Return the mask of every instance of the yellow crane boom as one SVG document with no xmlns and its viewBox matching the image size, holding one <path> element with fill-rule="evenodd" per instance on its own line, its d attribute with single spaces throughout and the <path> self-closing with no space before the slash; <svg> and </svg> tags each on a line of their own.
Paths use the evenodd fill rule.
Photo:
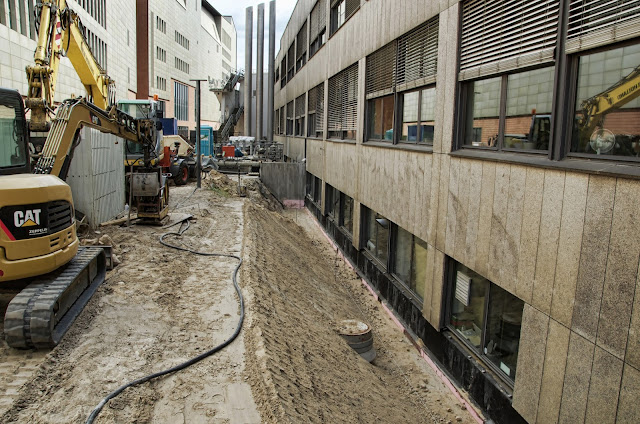
<svg viewBox="0 0 640 424">
<path fill-rule="evenodd" d="M 88 99 L 100 109 L 108 110 L 115 100 L 115 83 L 99 64 L 85 38 L 79 16 L 68 6 L 66 0 L 42 0 L 38 5 L 36 11 L 39 25 L 38 42 L 34 55 L 35 64 L 26 68 L 28 84 L 27 98 L 25 102 L 26 107 L 31 109 L 30 130 L 35 131 L 47 131 L 50 124 L 49 113 L 55 109 L 54 100 L 56 84 L 61 57 L 65 56 L 69 58 L 86 91 Z"/>
</svg>

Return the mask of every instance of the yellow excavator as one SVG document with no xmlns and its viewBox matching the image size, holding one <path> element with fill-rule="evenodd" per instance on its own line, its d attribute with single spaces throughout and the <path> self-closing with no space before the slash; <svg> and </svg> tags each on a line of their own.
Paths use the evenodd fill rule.
<svg viewBox="0 0 640 424">
<path fill-rule="evenodd" d="M 168 212 L 168 192 L 166 180 L 158 166 L 152 165 L 153 149 L 156 143 L 157 129 L 153 120 L 136 119 L 116 109 L 113 98 L 114 84 L 97 62 L 83 35 L 80 19 L 68 6 L 65 0 L 41 0 L 37 6 L 39 27 L 38 42 L 34 57 L 35 66 L 26 67 L 29 86 L 26 101 L 16 90 L 0 89 L 0 289 L 22 289 L 7 306 L 4 322 L 5 339 L 10 346 L 18 348 L 51 348 L 57 344 L 106 276 L 106 255 L 102 248 L 80 247 L 76 232 L 71 188 L 64 182 L 82 127 L 89 127 L 144 145 L 144 166 L 139 168 L 133 178 L 133 194 L 137 201 L 139 215 L 162 219 Z M 87 91 L 87 97 L 67 100 L 59 106 L 53 120 L 55 86 L 60 58 L 65 55 L 69 58 Z M 48 131 L 47 139 L 33 168 L 29 156 L 29 128 L 33 131 Z M 25 105 L 31 112 L 29 125 L 25 117 Z"/>
<path fill-rule="evenodd" d="M 629 74 L 607 89 L 583 101 L 580 106 L 581 112 L 578 118 L 577 133 L 574 137 L 582 147 L 580 151 L 584 151 L 586 145 L 589 144 L 592 150 L 598 154 L 604 154 L 612 151 L 616 154 L 630 156 L 638 156 L 640 152 L 640 138 L 637 134 L 633 136 L 617 135 L 605 128 L 605 118 L 607 114 L 622 107 L 640 96 L 640 66 L 636 66 Z"/>
</svg>

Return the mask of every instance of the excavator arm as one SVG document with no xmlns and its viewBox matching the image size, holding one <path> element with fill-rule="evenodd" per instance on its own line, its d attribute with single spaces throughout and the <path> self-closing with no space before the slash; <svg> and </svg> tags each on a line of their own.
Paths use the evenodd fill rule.
<svg viewBox="0 0 640 424">
<path fill-rule="evenodd" d="M 616 109 L 620 108 L 631 101 L 640 96 L 640 66 L 638 66 L 628 75 L 606 90 L 587 99 L 581 103 L 582 114 L 582 118 L 580 122 L 580 129 L 582 133 L 589 137 L 596 128 L 602 124 L 602 119 L 604 115 Z"/>
<path fill-rule="evenodd" d="M 61 57 L 68 57 L 86 90 L 88 99 L 101 109 L 107 110 L 114 104 L 115 96 L 115 86 L 114 82 L 96 60 L 84 36 L 80 19 L 76 13 L 68 6 L 66 0 L 41 0 L 37 6 L 36 12 L 39 25 L 38 42 L 34 55 L 34 65 L 26 68 L 28 88 L 26 107 L 31 109 L 30 130 L 35 131 L 47 131 L 50 125 L 49 113 L 55 109 L 54 100 L 55 91 Z"/>
<path fill-rule="evenodd" d="M 51 174 L 65 180 L 70 162 L 73 156 L 73 151 L 78 141 L 79 132 L 82 127 L 94 128 L 104 133 L 112 134 L 130 141 L 148 146 L 145 150 L 145 164 L 149 163 L 151 153 L 154 149 L 156 136 L 153 119 L 135 119 L 113 107 L 107 112 L 81 98 L 65 100 L 60 106 L 48 135 L 41 155 L 34 168 L 34 174 Z"/>
</svg>

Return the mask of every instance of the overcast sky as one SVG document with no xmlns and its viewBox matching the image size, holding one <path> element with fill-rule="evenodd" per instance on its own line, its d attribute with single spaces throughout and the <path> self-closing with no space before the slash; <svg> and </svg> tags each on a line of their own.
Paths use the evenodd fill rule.
<svg viewBox="0 0 640 424">
<path fill-rule="evenodd" d="M 268 0 L 259 1 L 253 0 L 228 0 L 224 1 L 218 0 L 209 0 L 210 4 L 218 10 L 223 16 L 232 15 L 237 31 L 237 68 L 244 69 L 245 63 L 245 36 L 246 8 L 253 5 L 253 57 L 252 64 L 254 71 L 256 68 L 256 54 L 257 44 L 256 40 L 257 32 L 257 5 L 263 3 L 265 8 L 264 25 L 265 32 L 264 47 L 264 71 L 267 72 L 268 68 L 268 58 L 269 4 Z M 275 54 L 278 55 L 280 39 L 296 4 L 298 0 L 276 0 L 276 40 Z"/>
</svg>

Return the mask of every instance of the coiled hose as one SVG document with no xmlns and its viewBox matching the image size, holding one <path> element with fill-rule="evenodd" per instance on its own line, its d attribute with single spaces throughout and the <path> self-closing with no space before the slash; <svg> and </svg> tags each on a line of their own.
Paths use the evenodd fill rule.
<svg viewBox="0 0 640 424">
<path fill-rule="evenodd" d="M 168 369 L 151 374 L 130 382 L 118 388 L 105 397 L 94 409 L 88 418 L 85 424 L 92 424 L 108 401 L 116 397 L 126 389 L 146 382 L 156 378 L 182 370 L 216 353 L 232 343 L 239 334 L 243 324 L 245 313 L 243 296 L 237 281 L 237 275 L 243 261 L 239 256 L 227 254 L 202 252 L 185 247 L 173 245 L 163 240 L 169 236 L 175 236 L 180 237 L 190 228 L 190 223 L 188 219 L 181 221 L 180 230 L 177 232 L 170 232 L 163 234 L 160 238 L 160 243 L 167 247 L 203 256 L 222 257 L 232 258 L 238 260 L 238 264 L 234 270 L 232 276 L 233 284 L 239 299 L 240 315 L 238 324 L 233 334 L 225 341 L 219 345 L 183 363 Z M 182 224 L 186 221 L 186 226 Z"/>
</svg>

